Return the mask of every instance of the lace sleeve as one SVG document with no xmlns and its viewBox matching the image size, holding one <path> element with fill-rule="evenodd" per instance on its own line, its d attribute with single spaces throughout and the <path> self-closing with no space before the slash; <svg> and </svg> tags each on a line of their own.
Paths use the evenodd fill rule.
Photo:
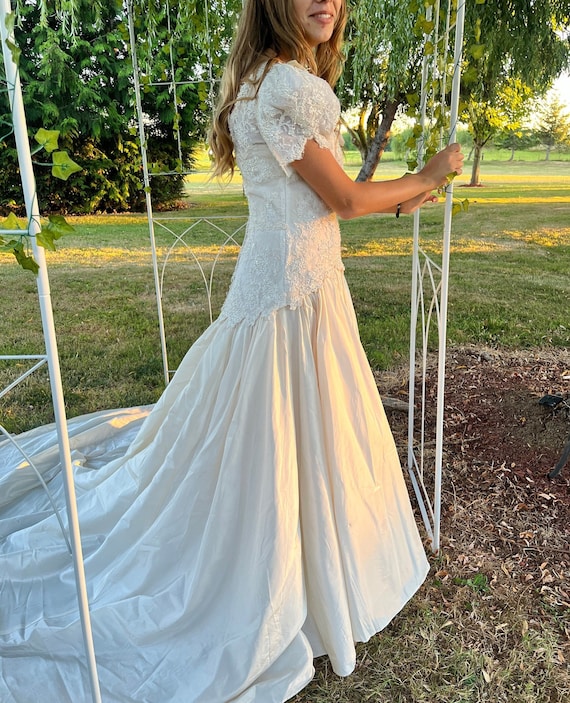
<svg viewBox="0 0 570 703">
<path fill-rule="evenodd" d="M 329 85 L 323 80 L 312 75 L 298 64 L 294 63 L 274 65 L 261 84 L 257 99 L 257 116 L 259 130 L 269 149 L 287 175 L 291 175 L 293 171 L 289 164 L 302 158 L 307 140 L 314 139 L 320 147 L 332 149 L 340 112 L 337 99 Z"/>
</svg>

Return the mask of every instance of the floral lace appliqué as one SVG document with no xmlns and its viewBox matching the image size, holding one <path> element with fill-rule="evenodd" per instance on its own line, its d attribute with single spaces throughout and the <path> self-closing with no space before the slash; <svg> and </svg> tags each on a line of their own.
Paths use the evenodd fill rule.
<svg viewBox="0 0 570 703">
<path fill-rule="evenodd" d="M 249 83 L 243 84 L 238 100 L 230 118 L 230 127 L 235 147 L 237 163 L 241 171 L 250 209 L 247 231 L 228 295 L 219 317 L 233 324 L 241 322 L 253 323 L 256 319 L 282 307 L 298 307 L 306 296 L 320 288 L 329 274 L 344 269 L 340 254 L 340 233 L 336 216 L 319 197 L 297 174 L 290 164 L 302 157 L 307 140 L 312 139 L 323 148 L 329 148 L 340 163 L 342 157 L 338 137 L 339 103 L 329 85 L 294 63 L 274 65 L 266 75 L 258 91 Z"/>
</svg>

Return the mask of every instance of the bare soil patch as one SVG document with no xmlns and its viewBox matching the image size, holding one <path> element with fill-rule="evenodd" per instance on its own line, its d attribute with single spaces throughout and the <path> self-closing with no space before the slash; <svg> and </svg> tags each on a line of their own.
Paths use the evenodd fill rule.
<svg viewBox="0 0 570 703">
<path fill-rule="evenodd" d="M 446 366 L 444 462 L 449 479 L 453 479 L 453 469 L 460 464 L 471 468 L 471 481 L 479 485 L 488 473 L 506 476 L 516 484 L 527 489 L 533 503 L 545 502 L 542 493 L 561 503 L 560 509 L 566 525 L 570 527 L 570 460 L 556 479 L 549 479 L 548 475 L 560 458 L 564 447 L 570 437 L 570 352 L 563 349 L 546 349 L 526 351 L 501 351 L 484 347 L 460 347 L 448 351 Z M 383 395 L 393 395 L 407 402 L 407 372 L 379 374 L 378 381 Z M 428 362 L 427 392 L 431 400 L 426 419 L 429 433 L 435 431 L 435 398 L 437 383 L 437 360 L 434 356 Z M 398 446 L 405 446 L 407 431 L 406 413 L 387 411 Z M 553 407 L 538 402 L 547 395 L 561 396 L 564 400 Z"/>
</svg>

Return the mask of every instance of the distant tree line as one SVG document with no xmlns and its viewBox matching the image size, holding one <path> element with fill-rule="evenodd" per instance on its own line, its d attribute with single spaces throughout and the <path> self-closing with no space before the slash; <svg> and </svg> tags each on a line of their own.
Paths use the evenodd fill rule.
<svg viewBox="0 0 570 703">
<path fill-rule="evenodd" d="M 513 160 L 517 152 L 531 150 L 536 151 L 540 150 L 544 152 L 544 159 L 549 160 L 553 152 L 570 152 L 570 113 L 555 94 L 548 101 L 540 101 L 535 107 L 535 119 L 533 124 L 527 121 L 514 129 L 510 125 L 506 128 L 498 129 L 486 147 L 510 151 L 509 160 Z M 409 155 L 408 142 L 412 132 L 412 126 L 393 133 L 385 150 L 393 153 L 398 160 L 407 160 Z M 467 124 L 459 127 L 457 134 L 458 141 L 462 144 L 468 161 L 472 162 L 475 148 L 473 135 Z M 356 149 L 349 138 L 346 143 L 348 148 Z M 525 118 L 530 116 L 531 107 L 529 103 L 529 112 L 526 113 Z"/>
</svg>

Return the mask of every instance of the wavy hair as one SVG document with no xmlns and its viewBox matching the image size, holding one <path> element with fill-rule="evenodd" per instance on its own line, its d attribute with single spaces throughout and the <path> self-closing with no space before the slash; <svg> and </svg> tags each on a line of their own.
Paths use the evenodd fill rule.
<svg viewBox="0 0 570 703">
<path fill-rule="evenodd" d="M 291 60 L 295 60 L 334 87 L 342 71 L 342 56 L 341 49 L 346 21 L 346 1 L 342 0 L 334 29 L 330 40 L 318 46 L 315 52 L 307 41 L 293 7 L 293 0 L 246 0 L 239 22 L 234 42 L 228 58 L 221 84 L 220 94 L 209 136 L 209 144 L 214 160 L 213 177 L 232 176 L 235 168 L 234 145 L 230 134 L 228 120 L 236 101 L 241 84 L 252 77 L 261 65 L 266 64 L 261 76 L 256 82 L 258 88 L 272 64 L 276 62 L 279 56 L 286 56 Z"/>
</svg>

